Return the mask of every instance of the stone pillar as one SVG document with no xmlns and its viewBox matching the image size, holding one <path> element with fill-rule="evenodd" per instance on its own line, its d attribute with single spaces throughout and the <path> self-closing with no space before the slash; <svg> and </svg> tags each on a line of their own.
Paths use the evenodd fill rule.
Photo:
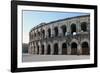
<svg viewBox="0 0 100 73">
<path fill-rule="evenodd" d="M 47 49 L 47 45 L 45 41 L 44 46 L 44 55 L 46 55 L 47 51 L 46 53 Z"/>
<path fill-rule="evenodd" d="M 41 48 L 42 44 L 40 44 L 39 54 L 41 55 L 42 51 L 42 46 Z"/>
<path fill-rule="evenodd" d="M 54 37 L 54 29 L 52 24 L 51 33 L 51 37 Z"/>
<path fill-rule="evenodd" d="M 39 41 L 39 55 L 41 55 L 41 43 Z"/>
<path fill-rule="evenodd" d="M 36 54 L 36 45 L 34 49 L 34 54 Z"/>
<path fill-rule="evenodd" d="M 33 42 L 31 42 L 31 54 L 33 54 Z"/>
<path fill-rule="evenodd" d="M 70 33 L 71 33 L 71 29 L 70 22 L 67 22 L 67 32 Z"/>
<path fill-rule="evenodd" d="M 46 26 L 45 29 L 45 38 L 48 38 L 48 31 L 46 30 L 48 30 Z"/>
<path fill-rule="evenodd" d="M 51 53 L 50 51 L 51 55 L 53 55 L 54 52 L 53 43 L 51 43 Z"/>
<path fill-rule="evenodd" d="M 58 49 L 59 53 L 57 54 L 61 55 L 62 53 L 62 44 L 60 40 L 58 43 Z"/>
<path fill-rule="evenodd" d="M 87 26 L 87 31 L 90 32 L 90 23 L 88 23 Z"/>
<path fill-rule="evenodd" d="M 31 49 L 32 49 L 32 52 L 30 53 L 34 54 L 34 50 L 33 45 Z"/>
<path fill-rule="evenodd" d="M 35 34 L 36 32 L 36 36 L 35 38 L 37 41 L 38 36 L 37 38 L 38 34 L 37 36 L 37 28 Z"/>
<path fill-rule="evenodd" d="M 70 55 L 71 55 L 71 45 L 66 45 L 68 46 L 67 49 L 67 54 Z"/>
<path fill-rule="evenodd" d="M 35 42 L 35 54 L 37 54 L 37 46 Z"/>
<path fill-rule="evenodd" d="M 62 30 L 60 26 L 58 28 L 58 36 L 62 36 Z"/>
<path fill-rule="evenodd" d="M 77 26 L 77 32 L 80 32 L 81 30 L 81 25 L 78 19 L 76 24 Z"/>
<path fill-rule="evenodd" d="M 82 49 L 80 43 L 78 46 L 77 53 L 78 51 L 78 55 L 81 55 L 82 53 Z"/>
<path fill-rule="evenodd" d="M 32 46 L 30 42 L 30 50 L 29 51 L 31 55 L 32 53 Z"/>
<path fill-rule="evenodd" d="M 34 54 L 34 50 L 33 45 L 31 49 L 32 49 L 32 54 Z"/>
</svg>

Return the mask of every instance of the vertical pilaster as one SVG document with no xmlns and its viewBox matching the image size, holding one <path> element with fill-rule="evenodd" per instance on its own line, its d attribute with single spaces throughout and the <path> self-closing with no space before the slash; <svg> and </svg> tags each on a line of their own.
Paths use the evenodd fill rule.
<svg viewBox="0 0 100 73">
<path fill-rule="evenodd" d="M 51 33 L 51 37 L 54 37 L 54 29 L 52 24 Z"/>
<path fill-rule="evenodd" d="M 51 44 L 51 54 L 52 56 L 54 52 L 52 51 L 54 51 L 53 44 L 52 42 Z"/>
<path fill-rule="evenodd" d="M 78 46 L 77 51 L 78 55 L 81 55 L 82 53 L 82 49 L 79 43 Z"/>
<path fill-rule="evenodd" d="M 58 49 L 59 53 L 57 54 L 61 55 L 62 53 L 62 45 L 60 41 L 58 43 Z"/>
<path fill-rule="evenodd" d="M 71 26 L 70 21 L 68 21 L 67 24 L 67 32 L 70 33 L 71 33 L 71 29 L 70 24 Z"/>
<path fill-rule="evenodd" d="M 71 45 L 68 45 L 67 52 L 68 55 L 71 55 Z"/>
<path fill-rule="evenodd" d="M 62 30 L 59 24 L 58 29 L 58 36 L 62 36 Z"/>
<path fill-rule="evenodd" d="M 44 55 L 46 55 L 47 51 L 47 45 L 45 41 L 44 46 Z"/>
</svg>

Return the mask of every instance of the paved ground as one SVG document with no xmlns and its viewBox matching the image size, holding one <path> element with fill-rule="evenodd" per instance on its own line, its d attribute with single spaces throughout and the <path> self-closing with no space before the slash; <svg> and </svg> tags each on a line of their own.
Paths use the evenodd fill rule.
<svg viewBox="0 0 100 73">
<path fill-rule="evenodd" d="M 23 62 L 30 62 L 43 61 L 49 61 L 62 60 L 76 60 L 85 59 L 89 59 L 91 57 L 88 55 L 35 55 L 23 54 L 22 58 Z"/>
</svg>

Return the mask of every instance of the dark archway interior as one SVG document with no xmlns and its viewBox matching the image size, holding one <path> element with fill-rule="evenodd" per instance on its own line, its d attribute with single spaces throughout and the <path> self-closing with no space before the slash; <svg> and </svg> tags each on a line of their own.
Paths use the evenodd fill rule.
<svg viewBox="0 0 100 73">
<path fill-rule="evenodd" d="M 71 44 L 71 48 L 77 48 L 77 44 L 75 42 Z"/>
<path fill-rule="evenodd" d="M 36 33 L 34 33 L 34 37 L 36 37 Z"/>
<path fill-rule="evenodd" d="M 58 36 L 58 28 L 56 26 L 54 29 L 55 33 L 55 37 Z"/>
<path fill-rule="evenodd" d="M 66 26 L 65 25 L 60 28 L 62 28 L 63 36 L 65 36 L 66 32 Z"/>
<path fill-rule="evenodd" d="M 74 41 L 71 45 L 71 54 L 73 55 L 77 55 L 77 45 Z"/>
<path fill-rule="evenodd" d="M 67 45 L 68 44 L 64 43 L 62 45 L 62 54 L 65 55 L 67 54 Z"/>
<path fill-rule="evenodd" d="M 48 29 L 48 37 L 51 37 L 51 29 Z"/>
<path fill-rule="evenodd" d="M 72 33 L 76 32 L 76 24 L 72 24 L 71 27 L 71 33 L 74 34 Z"/>
<path fill-rule="evenodd" d="M 58 43 L 54 44 L 54 55 L 58 55 L 58 44 L 56 44 Z"/>
<path fill-rule="evenodd" d="M 38 32 L 38 36 L 40 36 L 40 32 Z"/>
<path fill-rule="evenodd" d="M 88 55 L 89 53 L 89 46 L 87 42 L 83 42 L 82 45 L 82 54 L 84 55 Z"/>
<path fill-rule="evenodd" d="M 81 25 L 81 30 L 85 31 L 83 32 L 87 31 L 87 23 L 86 22 L 82 22 Z"/>
<path fill-rule="evenodd" d="M 47 54 L 50 55 L 51 50 L 51 46 L 49 45 L 48 44 L 47 50 Z"/>
<path fill-rule="evenodd" d="M 44 54 L 44 45 L 42 45 L 42 53 L 40 54 Z"/>
<path fill-rule="evenodd" d="M 82 48 L 89 48 L 89 46 L 87 42 L 83 42 L 82 44 Z"/>
<path fill-rule="evenodd" d="M 43 39 L 45 36 L 45 30 L 43 30 L 42 33 L 43 35 Z"/>
<path fill-rule="evenodd" d="M 39 54 L 39 46 L 37 46 L 37 54 Z"/>
</svg>

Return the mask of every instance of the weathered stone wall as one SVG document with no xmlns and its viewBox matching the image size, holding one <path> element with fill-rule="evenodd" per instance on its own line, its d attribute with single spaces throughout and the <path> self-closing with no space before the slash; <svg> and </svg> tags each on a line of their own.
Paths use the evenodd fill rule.
<svg viewBox="0 0 100 73">
<path fill-rule="evenodd" d="M 80 16 L 72 18 L 65 19 L 52 22 L 48 23 L 42 23 L 39 25 L 35 27 L 31 30 L 29 34 L 30 34 L 29 51 L 30 54 L 37 54 L 41 55 L 42 54 L 47 55 L 45 54 L 51 55 L 55 54 L 60 55 L 66 52 L 66 54 L 72 54 L 72 52 L 77 55 L 78 54 L 89 54 L 90 46 L 90 42 L 89 44 L 90 40 L 90 16 L 88 15 L 84 16 Z M 76 43 L 77 46 L 76 47 L 76 53 L 74 48 L 73 50 L 72 48 L 72 43 L 74 47 Z M 83 46 L 82 45 L 84 46 L 83 47 L 87 48 L 88 49 L 83 50 L 85 49 L 81 47 Z M 62 44 L 64 43 L 65 43 L 63 47 Z M 56 47 L 53 46 L 56 44 Z M 87 52 L 87 53 L 84 52 L 88 51 Z M 87 44 L 86 45 L 84 45 L 84 44 Z M 49 49 L 48 47 L 49 44 Z M 83 43 L 84 43 L 83 45 L 82 42 Z M 88 46 L 86 47 L 86 46 L 87 45 Z"/>
</svg>

